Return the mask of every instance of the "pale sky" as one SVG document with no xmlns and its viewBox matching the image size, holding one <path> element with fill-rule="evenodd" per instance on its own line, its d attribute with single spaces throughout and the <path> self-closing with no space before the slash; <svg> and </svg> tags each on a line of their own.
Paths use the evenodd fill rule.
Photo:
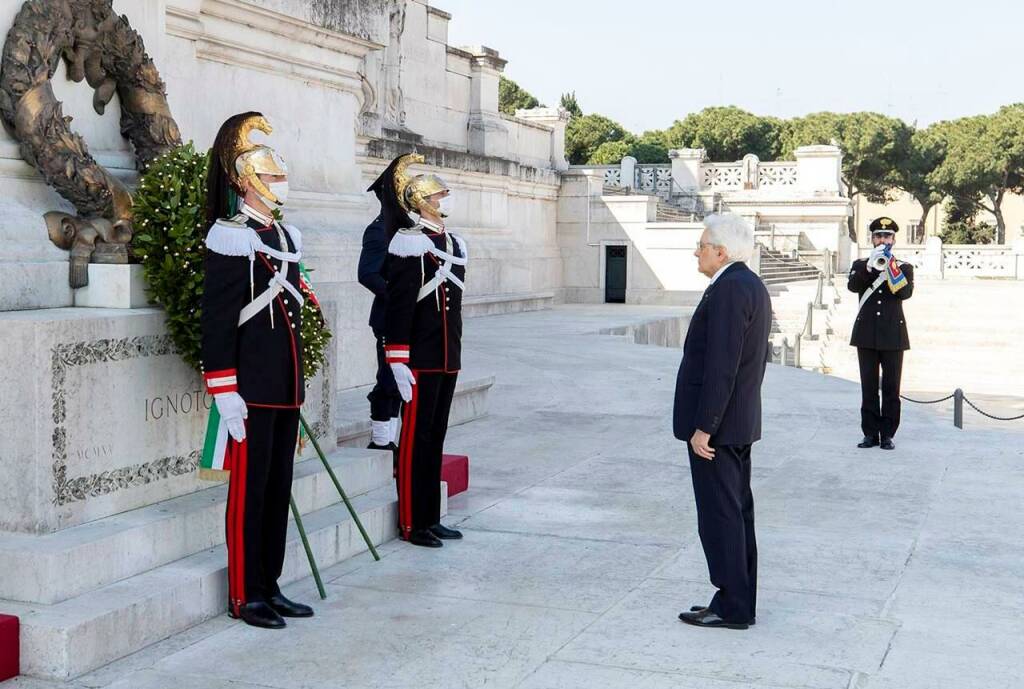
<svg viewBox="0 0 1024 689">
<path fill-rule="evenodd" d="M 704 1 L 682 0 L 431 0 L 431 4 L 451 13 L 449 44 L 495 47 L 508 62 L 505 73 L 547 105 L 556 105 L 562 92 L 574 90 L 585 113 L 597 112 L 615 119 L 634 132 L 669 126 L 673 120 L 712 105 L 735 105 L 755 113 L 786 118 L 818 111 L 877 111 L 923 125 L 939 120 L 994 111 L 1004 104 L 1024 101 L 1024 3 L 1019 0 L 868 0 L 841 2 L 837 0 Z"/>
</svg>

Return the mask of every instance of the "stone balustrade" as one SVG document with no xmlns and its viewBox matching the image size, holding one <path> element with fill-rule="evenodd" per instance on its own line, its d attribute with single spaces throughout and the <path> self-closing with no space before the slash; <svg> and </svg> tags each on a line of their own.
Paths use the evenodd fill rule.
<svg viewBox="0 0 1024 689">
<path fill-rule="evenodd" d="M 977 244 L 944 244 L 940 238 L 932 236 L 922 245 L 897 246 L 894 252 L 898 259 L 915 265 L 915 276 L 934 278 L 961 278 L 966 277 L 1024 279 L 1024 238 L 1013 245 Z M 860 257 L 866 257 L 871 251 L 871 247 L 860 247 Z"/>
<path fill-rule="evenodd" d="M 839 183 L 841 151 L 835 146 L 808 146 L 796 150 L 795 155 L 796 160 L 763 162 L 751 153 L 738 162 L 707 162 L 704 149 L 683 149 L 670 151 L 671 164 L 641 164 L 628 155 L 617 165 L 595 166 L 576 166 L 602 171 L 606 186 L 629 188 L 641 193 L 670 197 L 678 194 L 707 191 L 722 192 L 754 192 L 762 190 L 768 193 L 810 192 L 817 194 L 825 193 L 844 196 Z"/>
</svg>

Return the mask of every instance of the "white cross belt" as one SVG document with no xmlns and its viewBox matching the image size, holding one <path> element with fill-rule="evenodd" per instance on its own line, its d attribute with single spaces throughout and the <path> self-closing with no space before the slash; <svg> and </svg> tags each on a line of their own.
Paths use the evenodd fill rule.
<svg viewBox="0 0 1024 689">
<path fill-rule="evenodd" d="M 417 297 L 417 302 L 421 301 L 434 292 L 443 284 L 449 281 L 456 285 L 460 290 L 464 290 L 464 283 L 450 271 L 449 265 L 467 265 L 467 259 L 453 255 L 433 247 L 429 252 L 442 261 L 438 266 L 436 273 L 429 281 L 422 285 Z"/>
</svg>

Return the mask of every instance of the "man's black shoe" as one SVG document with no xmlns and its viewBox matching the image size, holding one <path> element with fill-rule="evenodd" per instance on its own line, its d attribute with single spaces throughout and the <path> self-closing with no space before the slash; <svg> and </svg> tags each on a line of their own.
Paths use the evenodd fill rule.
<svg viewBox="0 0 1024 689">
<path fill-rule="evenodd" d="M 882 438 L 880 446 L 882 450 L 895 450 L 895 445 L 892 438 Z"/>
<path fill-rule="evenodd" d="M 292 601 L 287 598 L 282 594 L 279 593 L 268 597 L 267 601 L 270 607 L 282 617 L 304 618 L 314 616 L 314 611 L 310 606 Z"/>
<path fill-rule="evenodd" d="M 429 527 L 429 531 L 438 538 L 444 540 L 458 540 L 463 538 L 463 534 L 459 531 L 445 526 L 439 523 L 439 524 Z"/>
<path fill-rule="evenodd" d="M 856 446 L 863 449 L 875 447 L 879 445 L 879 441 L 877 437 L 873 437 L 865 436 L 862 441 Z"/>
<path fill-rule="evenodd" d="M 266 602 L 260 601 L 255 601 L 240 606 L 238 615 L 231 614 L 232 617 L 239 618 L 251 626 L 269 629 L 281 629 L 287 626 L 285 620 L 272 608 Z"/>
<path fill-rule="evenodd" d="M 443 546 L 443 542 L 438 537 L 434 535 L 430 529 L 426 528 L 422 529 L 417 529 L 410 532 L 406 540 L 411 544 L 424 547 L 439 548 Z"/>
<path fill-rule="evenodd" d="M 697 612 L 702 611 L 707 609 L 707 606 L 695 605 L 690 607 L 690 612 Z M 750 620 L 748 624 L 752 626 L 756 625 L 756 617 Z"/>
<path fill-rule="evenodd" d="M 699 627 L 714 628 L 724 628 L 740 630 L 748 629 L 750 623 L 728 622 L 706 608 L 705 609 L 680 613 L 679 618 L 682 622 Z"/>
</svg>

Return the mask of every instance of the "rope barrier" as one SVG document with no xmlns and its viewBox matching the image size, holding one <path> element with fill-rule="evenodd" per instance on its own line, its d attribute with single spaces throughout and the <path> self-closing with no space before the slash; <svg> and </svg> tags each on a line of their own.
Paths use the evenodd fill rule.
<svg viewBox="0 0 1024 689">
<path fill-rule="evenodd" d="M 961 389 L 957 389 L 948 396 L 934 400 L 917 400 L 901 394 L 900 398 L 909 402 L 924 405 L 929 405 L 941 403 L 954 398 L 954 425 L 958 428 L 963 428 L 963 403 L 965 402 L 973 409 L 980 414 L 991 419 L 1001 421 L 1015 421 L 1024 419 L 1024 414 L 1007 417 L 1003 417 L 988 413 L 980 408 L 969 399 L 966 396 Z"/>
</svg>

